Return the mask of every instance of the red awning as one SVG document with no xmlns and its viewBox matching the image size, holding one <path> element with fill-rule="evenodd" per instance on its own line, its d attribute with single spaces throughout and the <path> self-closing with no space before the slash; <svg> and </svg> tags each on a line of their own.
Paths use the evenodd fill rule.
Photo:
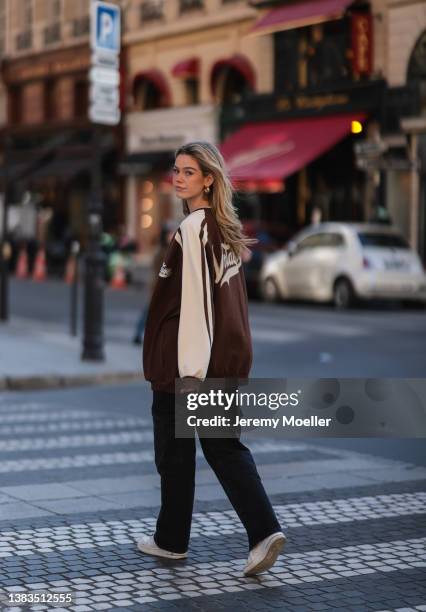
<svg viewBox="0 0 426 612">
<path fill-rule="evenodd" d="M 133 79 L 133 93 L 135 90 L 135 88 L 138 82 L 145 80 L 150 81 L 154 84 L 159 91 L 161 95 L 162 105 L 167 106 L 171 104 L 171 95 L 169 87 L 166 79 L 161 71 L 156 69 L 150 69 L 148 70 L 142 71 L 136 74 Z"/>
<path fill-rule="evenodd" d="M 211 73 L 211 86 L 212 92 L 214 92 L 216 79 L 222 68 L 230 67 L 241 73 L 252 89 L 255 89 L 255 73 L 251 63 L 244 55 L 236 54 L 230 57 L 219 60 L 214 64 Z"/>
<path fill-rule="evenodd" d="M 366 119 L 364 114 L 343 114 L 331 116 L 248 124 L 227 138 L 220 147 L 226 162 L 232 182 L 237 186 L 261 190 L 259 185 L 275 184 L 298 171 L 343 139 L 351 130 L 351 122 Z"/>
<path fill-rule="evenodd" d="M 353 0 L 307 0 L 291 4 L 287 4 L 271 10 L 260 18 L 254 25 L 250 33 L 255 34 L 265 34 L 288 29 L 292 29 L 334 19 L 340 18 L 348 6 L 353 3 Z"/>
<path fill-rule="evenodd" d="M 197 57 L 193 57 L 186 60 L 181 61 L 176 64 L 175 65 L 172 70 L 172 75 L 177 78 L 187 79 L 188 78 L 194 78 L 198 77 L 199 73 L 199 60 Z"/>
</svg>

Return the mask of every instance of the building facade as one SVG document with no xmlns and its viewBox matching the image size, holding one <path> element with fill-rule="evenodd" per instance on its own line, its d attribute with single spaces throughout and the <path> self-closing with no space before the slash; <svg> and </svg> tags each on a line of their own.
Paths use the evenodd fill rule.
<svg viewBox="0 0 426 612">
<path fill-rule="evenodd" d="M 386 45 L 384 50 L 386 75 L 391 91 L 403 92 L 406 102 L 401 101 L 399 110 L 400 122 L 393 126 L 396 145 L 407 149 L 406 157 L 409 163 L 405 167 L 389 168 L 386 173 L 386 186 L 389 206 L 391 214 L 426 262 L 426 6 L 424 2 L 413 0 L 387 0 L 385 18 L 387 33 Z"/>
<path fill-rule="evenodd" d="M 85 0 L 4 0 L 0 6 L 5 26 L 3 40 L 2 81 L 6 101 L 5 106 L 6 121 L 2 130 L 2 141 L 7 143 L 7 149 L 4 153 L 3 174 L 6 160 L 8 177 L 13 180 L 12 205 L 29 199 L 35 204 L 43 219 L 50 221 L 41 233 L 36 227 L 34 238 L 48 241 L 47 248 L 57 252 L 64 251 L 72 239 L 77 238 L 84 246 L 87 236 L 87 205 L 91 190 L 91 174 L 93 151 L 93 126 L 88 119 L 89 90 L 88 79 L 91 57 L 89 41 L 90 29 L 89 3 Z M 104 225 L 107 230 L 115 230 L 122 217 L 120 180 L 115 172 L 121 147 L 121 132 L 119 128 L 104 130 L 101 141 L 102 168 L 103 172 Z"/>
<path fill-rule="evenodd" d="M 423 138 L 418 132 L 423 130 L 425 51 L 425 3 L 402 0 L 338 0 L 332 3 L 320 0 L 315 3 L 303 1 L 289 3 L 257 0 L 258 18 L 250 34 L 273 39 L 274 84 L 272 93 L 229 105 L 222 112 L 222 134 L 229 163 L 234 172 L 252 190 L 251 207 L 274 234 L 281 227 L 279 239 L 285 239 L 300 226 L 311 222 L 314 212 L 327 220 L 364 220 L 390 218 L 424 258 L 424 191 L 420 159 L 424 151 Z M 258 152 L 252 165 L 243 155 L 257 139 L 270 147 Z M 346 129 L 338 130 L 338 123 L 346 118 Z M 282 148 L 281 155 L 277 149 L 278 143 Z"/>
<path fill-rule="evenodd" d="M 126 216 L 128 233 L 138 240 L 141 252 L 149 254 L 155 244 L 162 223 L 179 216 L 180 204 L 173 198 L 167 176 L 173 160 L 173 153 L 179 145 L 192 140 L 207 140 L 218 143 L 219 137 L 219 109 L 225 104 L 238 101 L 251 92 L 271 92 L 273 79 L 271 56 L 273 48 L 269 39 L 249 40 L 246 36 L 258 12 L 244 0 L 169 0 L 165 2 L 154 0 L 130 0 L 127 9 L 124 39 L 127 61 L 126 77 L 128 100 L 125 126 L 127 155 L 121 168 L 126 176 Z"/>
</svg>

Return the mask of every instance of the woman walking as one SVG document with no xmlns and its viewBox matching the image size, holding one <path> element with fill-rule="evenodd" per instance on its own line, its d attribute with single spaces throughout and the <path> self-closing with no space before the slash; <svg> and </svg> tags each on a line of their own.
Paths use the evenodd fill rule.
<svg viewBox="0 0 426 612">
<path fill-rule="evenodd" d="M 195 438 L 175 438 L 175 379 L 185 379 L 184 384 L 190 388 L 206 378 L 247 378 L 252 364 L 251 338 L 248 320 L 247 296 L 241 258 L 251 241 L 243 235 L 241 225 L 232 203 L 232 189 L 221 154 L 211 143 L 193 142 L 179 148 L 175 155 L 173 182 L 177 196 L 182 199 L 185 217 L 175 234 L 166 253 L 152 297 L 145 330 L 143 353 L 144 373 L 152 388 L 155 462 L 161 478 L 161 506 L 154 534 L 143 538 L 137 545 L 141 552 L 171 559 L 187 558 L 195 490 Z M 247 532 L 249 553 L 244 572 L 247 577 L 265 571 L 274 564 L 286 540 L 264 488 L 249 449 L 235 438 L 200 438 L 204 456 L 216 475 Z"/>
</svg>

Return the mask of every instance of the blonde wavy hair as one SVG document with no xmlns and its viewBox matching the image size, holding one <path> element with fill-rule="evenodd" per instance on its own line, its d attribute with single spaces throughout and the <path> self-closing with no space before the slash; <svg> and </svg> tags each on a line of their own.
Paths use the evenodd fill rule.
<svg viewBox="0 0 426 612">
<path fill-rule="evenodd" d="M 194 158 L 198 163 L 204 176 L 211 175 L 213 180 L 209 193 L 205 195 L 212 209 L 224 239 L 238 258 L 251 245 L 257 243 L 257 239 L 250 238 L 244 235 L 241 222 L 238 217 L 237 211 L 233 204 L 233 190 L 231 182 L 227 174 L 224 160 L 220 152 L 213 144 L 203 141 L 195 141 L 181 146 L 175 153 L 175 161 L 178 155 L 188 155 Z M 183 199 L 183 211 L 185 215 L 189 214 L 188 202 Z"/>
</svg>

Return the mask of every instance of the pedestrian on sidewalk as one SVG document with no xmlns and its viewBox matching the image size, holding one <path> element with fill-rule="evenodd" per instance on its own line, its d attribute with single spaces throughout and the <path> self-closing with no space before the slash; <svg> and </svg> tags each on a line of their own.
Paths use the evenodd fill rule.
<svg viewBox="0 0 426 612">
<path fill-rule="evenodd" d="M 194 499 L 196 438 L 175 438 L 175 379 L 180 379 L 189 391 L 206 378 L 239 379 L 248 377 L 252 362 L 252 347 L 248 316 L 247 294 L 242 264 L 242 255 L 253 241 L 243 235 L 242 227 L 232 203 L 232 189 L 222 156 L 215 146 L 206 142 L 193 142 L 178 148 L 173 171 L 173 183 L 177 196 L 182 199 L 185 217 L 175 233 L 164 259 L 152 297 L 146 324 L 143 353 L 144 374 L 153 391 L 152 413 L 154 430 L 155 463 L 161 478 L 161 506 L 154 535 L 143 537 L 137 546 L 141 552 L 171 559 L 187 558 Z M 275 562 L 286 540 L 260 478 L 250 450 L 237 438 L 200 438 L 204 456 L 216 475 L 247 532 L 249 553 L 244 575 L 253 575 L 269 569 Z"/>
<path fill-rule="evenodd" d="M 149 293 L 147 299 L 136 325 L 135 334 L 133 338 L 133 344 L 141 345 L 145 327 L 150 301 L 163 260 L 169 244 L 173 237 L 173 233 L 170 228 L 170 224 L 166 223 L 163 223 L 160 233 L 159 243 L 152 262 L 152 276 L 150 280 Z"/>
</svg>

